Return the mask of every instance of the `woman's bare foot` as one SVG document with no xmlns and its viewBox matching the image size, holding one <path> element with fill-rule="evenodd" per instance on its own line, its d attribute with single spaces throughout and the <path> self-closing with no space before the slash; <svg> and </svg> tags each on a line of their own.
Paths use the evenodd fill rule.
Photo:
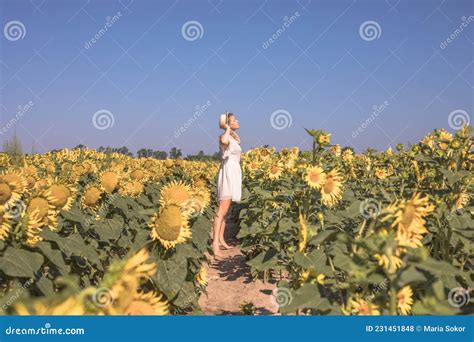
<svg viewBox="0 0 474 342">
<path fill-rule="evenodd" d="M 229 246 L 223 239 L 221 240 L 220 241 L 221 247 L 222 247 L 226 250 L 228 250 L 232 248 L 233 247 Z"/>
<path fill-rule="evenodd" d="M 218 243 L 214 243 L 213 241 L 212 246 L 214 257 L 214 258 L 218 258 L 222 257 L 222 254 L 220 250 L 219 245 Z"/>
</svg>

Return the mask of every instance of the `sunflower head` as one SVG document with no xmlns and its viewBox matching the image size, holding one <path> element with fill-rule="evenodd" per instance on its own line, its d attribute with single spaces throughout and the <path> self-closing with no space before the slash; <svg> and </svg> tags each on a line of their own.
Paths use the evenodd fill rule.
<svg viewBox="0 0 474 342">
<path fill-rule="evenodd" d="M 105 191 L 110 194 L 111 193 L 117 188 L 119 181 L 119 177 L 116 172 L 111 171 L 107 171 L 103 173 L 102 174 L 100 178 L 101 184 Z"/>
<path fill-rule="evenodd" d="M 352 314 L 359 315 L 380 315 L 380 313 L 379 309 L 377 305 L 369 301 L 360 298 L 350 299 L 350 311 Z"/>
<path fill-rule="evenodd" d="M 169 306 L 168 302 L 164 299 L 162 295 L 158 295 L 154 292 L 150 292 L 146 293 L 142 292 L 137 292 L 134 296 L 133 301 L 124 310 L 123 314 L 128 315 L 165 315 L 169 314 Z"/>
<path fill-rule="evenodd" d="M 268 178 L 272 180 L 277 180 L 282 175 L 283 169 L 280 164 L 275 163 L 270 166 L 267 173 Z"/>
<path fill-rule="evenodd" d="M 312 188 L 320 189 L 322 187 L 326 180 L 326 175 L 321 167 L 317 166 L 311 166 L 307 168 L 305 178 L 306 183 Z"/>
<path fill-rule="evenodd" d="M 74 201 L 75 194 L 76 192 L 75 188 L 59 183 L 55 183 L 48 188 L 45 192 L 45 196 L 51 204 L 57 208 L 57 209 L 70 210 Z"/>
<path fill-rule="evenodd" d="M 343 180 L 340 174 L 338 169 L 333 169 L 328 173 L 325 181 L 321 189 L 321 199 L 322 203 L 329 207 L 334 206 L 342 197 L 342 182 Z"/>
<path fill-rule="evenodd" d="M 192 196 L 191 187 L 185 183 L 181 181 L 173 181 L 163 186 L 160 192 L 160 205 L 166 205 L 166 203 L 173 202 L 180 204 L 182 204 L 189 200 Z"/>
<path fill-rule="evenodd" d="M 399 313 L 403 315 L 407 315 L 411 312 L 411 308 L 413 304 L 413 292 L 410 286 L 406 286 L 397 292 L 397 306 Z"/>
<path fill-rule="evenodd" d="M 189 214 L 187 211 L 183 211 L 180 204 L 176 203 L 168 203 L 161 208 L 160 212 L 154 215 L 149 225 L 151 229 L 151 236 L 154 240 L 158 240 L 167 249 L 172 248 L 178 244 L 183 243 L 189 238 L 191 237 L 191 231 L 188 226 L 188 218 Z"/>
<path fill-rule="evenodd" d="M 86 189 L 81 200 L 81 203 L 83 207 L 94 208 L 99 204 L 102 193 L 101 189 L 99 187 L 95 186 L 91 186 Z"/>
<path fill-rule="evenodd" d="M 12 218 L 10 214 L 5 212 L 4 208 L 0 206 L 0 240 L 6 240 L 8 236 L 11 229 L 11 224 Z"/>
<path fill-rule="evenodd" d="M 145 179 L 146 175 L 146 174 L 143 170 L 139 169 L 136 169 L 130 173 L 130 178 L 133 180 L 140 181 Z"/>
</svg>

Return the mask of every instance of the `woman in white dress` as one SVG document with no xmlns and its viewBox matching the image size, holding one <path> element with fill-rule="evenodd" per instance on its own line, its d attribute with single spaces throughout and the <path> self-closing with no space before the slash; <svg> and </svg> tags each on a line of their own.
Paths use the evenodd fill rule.
<svg viewBox="0 0 474 342">
<path fill-rule="evenodd" d="M 218 174 L 217 185 L 218 199 L 219 205 L 214 219 L 213 234 L 213 239 L 212 246 L 215 257 L 221 256 L 220 247 L 221 245 L 225 250 L 230 248 L 224 240 L 225 219 L 232 202 L 241 202 L 241 197 L 242 175 L 240 164 L 240 157 L 241 151 L 240 142 L 240 138 L 235 131 L 240 127 L 238 121 L 233 113 L 227 113 L 220 116 L 220 127 L 226 131 L 219 138 L 219 144 L 221 159 L 221 165 Z"/>
</svg>

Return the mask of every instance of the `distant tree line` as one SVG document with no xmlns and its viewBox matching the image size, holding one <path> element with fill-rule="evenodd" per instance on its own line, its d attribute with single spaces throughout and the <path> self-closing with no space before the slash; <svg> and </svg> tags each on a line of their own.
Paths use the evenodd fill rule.
<svg viewBox="0 0 474 342">
<path fill-rule="evenodd" d="M 191 161 L 203 161 L 220 160 L 219 152 L 215 152 L 214 154 L 210 155 L 205 154 L 202 150 L 194 155 L 188 155 L 183 158 L 182 150 L 175 147 L 172 147 L 169 152 L 144 148 L 139 149 L 136 154 L 137 157 L 153 158 L 162 160 L 170 158 L 171 159 L 183 159 Z M 21 142 L 15 131 L 12 138 L 3 142 L 3 152 L 7 153 L 12 156 L 20 157 L 23 153 Z M 97 150 L 98 152 L 109 153 L 118 153 L 132 157 L 134 157 L 134 153 L 124 146 L 120 147 L 100 146 Z M 80 144 L 74 147 L 74 149 L 85 149 L 87 146 Z M 34 144 L 32 147 L 31 154 L 37 154 Z M 61 151 L 58 149 L 52 150 L 53 152 Z"/>
<path fill-rule="evenodd" d="M 195 155 L 188 155 L 183 158 L 182 150 L 175 147 L 172 147 L 169 152 L 144 148 L 139 149 L 136 154 L 137 157 L 152 158 L 163 160 L 166 159 L 183 159 L 193 161 L 202 161 L 219 160 L 219 152 L 209 155 L 205 154 L 202 150 Z M 123 146 L 118 148 L 114 147 L 106 147 L 100 146 L 97 150 L 98 152 L 109 153 L 118 153 L 133 157 L 134 153 L 130 151 L 127 147 Z M 87 146 L 80 144 L 73 148 L 78 149 L 87 148 Z"/>
</svg>

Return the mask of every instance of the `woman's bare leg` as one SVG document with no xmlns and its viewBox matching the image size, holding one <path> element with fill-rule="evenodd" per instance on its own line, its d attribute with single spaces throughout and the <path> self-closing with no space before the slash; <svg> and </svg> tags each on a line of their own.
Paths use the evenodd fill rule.
<svg viewBox="0 0 474 342">
<path fill-rule="evenodd" d="M 224 235 L 226 223 L 227 214 L 222 221 L 221 227 L 220 229 L 219 240 L 220 244 L 225 248 L 223 249 L 231 249 L 232 247 L 230 246 L 225 242 Z"/>
<path fill-rule="evenodd" d="M 212 246 L 215 257 L 219 257 L 222 255 L 220 251 L 219 245 L 220 239 L 220 231 L 222 226 L 222 222 L 224 221 L 231 204 L 231 199 L 227 199 L 219 201 L 219 206 L 216 214 L 214 218 L 213 231 L 213 237 Z"/>
</svg>

